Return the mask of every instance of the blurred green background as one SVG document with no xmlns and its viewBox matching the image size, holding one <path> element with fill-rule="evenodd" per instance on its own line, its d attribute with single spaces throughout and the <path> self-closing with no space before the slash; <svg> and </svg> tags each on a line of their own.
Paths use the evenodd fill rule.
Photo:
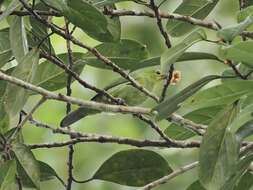
<svg viewBox="0 0 253 190">
<path fill-rule="evenodd" d="M 142 122 L 129 115 L 111 114 L 106 114 L 101 114 L 88 117 L 73 125 L 73 128 L 78 131 L 112 135 L 114 136 L 129 137 L 143 139 L 145 138 L 156 139 L 160 138 L 151 129 Z M 120 150 L 132 148 L 124 145 L 89 143 L 83 143 L 75 145 L 74 168 L 74 176 L 80 180 L 90 178 L 103 162 L 113 154 Z M 133 39 L 146 44 L 152 56 L 161 55 L 165 49 L 164 41 L 159 32 L 155 20 L 143 17 L 121 17 L 122 31 L 122 38 Z M 168 89 L 168 96 L 170 96 L 187 85 L 200 78 L 206 75 L 213 74 L 221 74 L 227 67 L 218 62 L 210 61 L 195 61 L 193 62 L 179 62 L 174 67 L 182 72 L 182 79 L 180 83 Z M 51 165 L 65 181 L 67 177 L 67 163 L 68 147 L 63 148 L 33 150 L 37 159 L 44 161 Z M 51 126 L 58 127 L 61 120 L 64 116 L 66 111 L 66 105 L 62 103 L 54 101 L 48 101 L 35 113 L 34 118 Z M 174 169 L 197 160 L 199 152 L 195 149 L 163 149 L 153 148 L 151 149 L 161 154 L 169 162 L 170 166 Z M 232 24 L 236 22 L 236 13 L 239 9 L 238 4 L 238 0 L 233 1 L 229 0 L 221 0 L 207 19 L 217 21 L 224 26 Z M 38 129 L 28 124 L 24 128 L 23 132 L 26 144 L 61 141 L 69 139 L 65 136 L 55 135 L 44 129 Z M 81 77 L 90 83 L 99 87 L 103 87 L 118 76 L 114 72 L 97 69 L 87 66 L 82 73 Z M 177 190 L 184 190 L 190 184 L 197 179 L 197 168 L 184 174 L 172 180 L 168 183 L 158 188 L 160 190 L 166 190 L 170 189 Z M 85 184 L 74 184 L 73 190 L 82 190 L 86 189 L 93 190 L 114 190 L 137 189 L 107 182 L 95 180 Z M 78 83 L 73 82 L 73 96 L 87 100 L 95 94 L 92 91 L 82 88 Z M 210 43 L 201 42 L 190 49 L 216 53 L 218 52 L 218 47 Z M 66 42 L 57 36 L 52 36 L 53 45 L 57 53 L 66 52 Z M 78 39 L 91 46 L 95 46 L 99 43 L 91 39 L 80 30 L 76 30 L 74 34 Z M 47 182 L 42 182 L 42 189 L 53 190 L 64 189 L 57 180 L 52 180 Z M 169 0 L 160 8 L 166 11 L 172 12 L 182 1 Z M 133 3 L 126 2 L 117 4 L 117 8 L 125 8 L 137 10 L 142 8 Z M 24 110 L 29 111 L 32 105 L 40 98 L 35 96 L 30 98 Z M 208 39 L 217 40 L 215 32 L 208 31 Z M 60 18 L 54 21 L 62 27 L 64 23 Z M 160 126 L 164 129 L 170 124 L 161 121 Z M 73 45 L 73 51 L 85 51 Z M 179 42 L 182 38 L 172 40 L 173 45 Z M 151 106 L 153 101 L 146 101 L 145 106 Z M 66 93 L 64 88 L 60 93 Z M 17 118 L 15 118 L 12 123 L 15 124 Z"/>
</svg>

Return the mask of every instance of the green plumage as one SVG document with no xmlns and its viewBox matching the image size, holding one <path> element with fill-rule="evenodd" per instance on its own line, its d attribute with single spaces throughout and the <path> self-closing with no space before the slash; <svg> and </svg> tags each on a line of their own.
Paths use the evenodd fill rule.
<svg viewBox="0 0 253 190">
<path fill-rule="evenodd" d="M 109 94 L 110 94 L 115 97 L 122 99 L 127 104 L 131 106 L 134 106 L 142 104 L 148 97 L 137 89 L 131 85 L 130 86 L 129 82 L 124 79 L 119 79 L 109 86 L 110 87 L 105 88 Z M 137 71 L 131 74 L 132 77 L 137 81 L 144 87 L 150 91 L 152 91 L 157 84 L 159 84 L 164 77 L 157 70 L 153 69 L 146 69 L 141 71 Z M 81 107 L 67 115 L 61 122 L 61 127 L 65 127 L 70 125 L 83 118 L 88 115 L 99 113 L 99 111 L 95 110 L 88 109 L 84 107 Z M 101 95 L 95 95 L 91 100 L 99 102 L 110 103 L 111 103 L 107 98 Z"/>
</svg>

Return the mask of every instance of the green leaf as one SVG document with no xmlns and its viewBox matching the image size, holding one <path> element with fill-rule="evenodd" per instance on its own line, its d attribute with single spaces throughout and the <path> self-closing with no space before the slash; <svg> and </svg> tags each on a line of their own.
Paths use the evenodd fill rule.
<svg viewBox="0 0 253 190">
<path fill-rule="evenodd" d="M 199 181 L 196 181 L 190 185 L 186 190 L 206 190 Z"/>
<path fill-rule="evenodd" d="M 178 109 L 179 109 L 181 105 L 180 104 L 188 98 L 194 94 L 204 86 L 211 81 L 216 79 L 220 78 L 219 76 L 211 75 L 203 78 L 190 85 L 175 95 L 166 99 L 166 100 L 159 104 L 153 109 L 158 112 L 158 114 L 156 118 L 157 120 L 161 120 L 168 117 L 174 112 Z"/>
<path fill-rule="evenodd" d="M 10 160 L 0 164 L 0 190 L 13 190 L 14 185 L 16 180 L 16 165 L 14 160 Z"/>
<path fill-rule="evenodd" d="M 203 19 L 208 16 L 218 2 L 220 0 L 211 0 L 213 1 L 205 0 L 184 0 L 174 12 L 174 13 L 193 17 L 199 19 Z M 167 25 L 167 29 L 170 35 L 174 37 L 179 37 L 188 33 L 192 31 L 195 27 L 194 25 L 181 21 L 172 20 L 168 20 Z"/>
<path fill-rule="evenodd" d="M 132 40 L 125 39 L 119 41 L 115 43 L 103 43 L 95 47 L 101 54 L 105 56 L 111 60 L 120 67 L 124 69 L 130 70 L 132 71 L 140 68 L 139 66 L 139 62 L 147 58 L 149 53 L 146 46 L 136 41 Z M 96 67 L 104 69 L 112 69 L 99 60 L 92 53 L 88 53 L 83 56 L 83 57 L 87 62 L 87 64 Z"/>
<path fill-rule="evenodd" d="M 16 59 L 18 63 L 22 63 L 21 62 L 23 58 L 28 52 L 29 51 L 27 39 L 24 23 L 24 21 L 23 17 L 15 16 L 13 16 L 13 17 L 10 24 L 10 41 L 11 47 L 13 54 Z"/>
<path fill-rule="evenodd" d="M 36 189 L 40 189 L 40 170 L 38 161 L 35 158 L 33 154 L 29 148 L 23 144 L 13 144 L 13 148 L 12 149 L 15 155 L 16 159 L 18 163 L 22 168 L 22 169 L 32 182 L 34 186 Z"/>
<path fill-rule="evenodd" d="M 38 49 L 33 49 L 25 56 L 19 64 L 14 70 L 11 75 L 20 79 L 27 82 L 33 83 L 34 79 L 36 75 L 37 67 L 39 59 L 39 53 Z M 7 86 L 4 97 L 4 101 L 5 107 L 8 113 L 12 115 L 14 115 L 20 111 L 25 104 L 29 96 L 29 92 L 23 88 L 17 86 L 9 83 Z"/>
<path fill-rule="evenodd" d="M 241 81 L 228 81 L 222 84 L 209 88 L 198 93 L 192 97 L 182 104 L 182 112 L 185 113 L 191 112 L 191 111 L 206 107 L 223 105 L 227 105 L 233 102 L 238 99 L 244 95 L 246 95 L 252 93 L 253 83 L 252 81 L 245 81 L 239 80 Z"/>
<path fill-rule="evenodd" d="M 41 87 L 46 89 L 52 91 L 58 90 L 63 88 L 66 87 L 66 83 L 68 76 L 64 70 L 56 65 L 46 60 L 38 65 L 37 69 L 36 76 L 34 76 L 33 83 L 34 84 Z M 81 59 L 83 55 L 84 54 L 78 53 L 73 53 L 73 59 L 74 63 L 73 68 L 72 70 L 79 74 L 81 73 L 86 63 L 85 59 Z M 64 64 L 68 64 L 68 55 L 66 54 L 60 54 L 56 56 L 61 59 Z M 74 81 L 74 80 L 75 79 L 71 80 Z"/>
<path fill-rule="evenodd" d="M 178 44 L 169 49 L 164 53 L 162 54 L 161 59 L 161 67 L 162 73 L 168 73 L 169 69 L 171 64 L 175 63 L 183 54 L 186 50 L 194 44 L 202 40 L 206 39 L 206 35 L 203 29 L 197 29 L 190 34 Z"/>
<path fill-rule="evenodd" d="M 252 63 L 253 64 L 253 43 L 252 41 L 243 41 L 227 47 L 222 49 L 221 49 L 220 53 L 221 55 L 224 59 L 228 59 L 232 60 L 236 62 L 240 62 L 245 65 L 252 68 L 253 67 Z"/>
<path fill-rule="evenodd" d="M 185 115 L 183 117 L 192 121 L 196 123 L 207 125 L 210 123 L 210 122 L 221 109 L 223 107 L 219 106 L 216 106 L 212 107 L 204 108 L 197 110 L 196 110 Z M 189 129 L 183 127 L 173 123 L 168 127 L 167 127 L 165 131 L 164 131 L 167 136 L 176 140 L 185 140 L 190 138 L 196 135 L 196 133 L 195 133 Z"/>
<path fill-rule="evenodd" d="M 14 10 L 21 6 L 21 4 L 19 0 L 12 0 L 10 4 L 8 6 L 0 16 L 0 21 L 1 21 L 11 14 Z"/>
<path fill-rule="evenodd" d="M 93 177 L 93 179 L 98 179 L 117 183 L 122 185 L 133 186 L 143 186 L 172 172 L 172 170 L 169 166 L 165 159 L 158 154 L 152 151 L 147 150 L 135 149 L 127 150 L 119 152 L 115 154 L 103 163 L 101 167 L 98 170 Z"/>
<path fill-rule="evenodd" d="M 253 186 L 253 174 L 249 172 L 246 172 L 241 178 L 238 184 L 234 189 L 235 190 L 251 190 Z"/>
<path fill-rule="evenodd" d="M 78 27 L 79 27 L 86 33 L 91 37 L 99 41 L 106 42 L 110 42 L 119 40 L 120 36 L 120 26 L 119 21 L 117 18 L 111 19 L 104 16 L 97 8 L 83 0 L 65 0 L 67 1 L 59 0 L 55 1 L 45 0 L 46 3 L 54 7 L 63 13 L 66 18 L 72 23 Z"/>
<path fill-rule="evenodd" d="M 208 128 L 204 135 L 200 148 L 199 159 L 200 164 L 199 169 L 199 177 L 202 184 L 207 190 L 220 189 L 224 184 L 227 179 L 235 172 L 237 161 L 239 154 L 239 145 L 234 135 L 229 131 L 228 127 L 238 113 L 239 107 L 237 102 L 233 104 L 228 106 L 218 114 L 215 116 L 214 120 L 210 123 Z"/>
<path fill-rule="evenodd" d="M 220 60 L 216 55 L 208 53 L 202 52 L 184 52 L 177 60 L 177 62 L 186 61 L 202 60 L 204 59 L 209 60 L 213 60 L 220 61 Z"/>
<path fill-rule="evenodd" d="M 228 42 L 232 42 L 233 39 L 240 34 L 249 27 L 253 24 L 253 17 L 251 16 L 248 17 L 242 22 L 238 24 L 228 27 L 222 29 L 217 32 L 217 36 L 222 39 Z"/>
</svg>

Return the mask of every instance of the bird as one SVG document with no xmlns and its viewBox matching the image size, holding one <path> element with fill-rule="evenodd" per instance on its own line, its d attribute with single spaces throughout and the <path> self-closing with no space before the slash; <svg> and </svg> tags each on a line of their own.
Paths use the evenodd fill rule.
<svg viewBox="0 0 253 190">
<path fill-rule="evenodd" d="M 148 97 L 142 92 L 136 88 L 131 85 L 130 82 L 125 79 L 120 78 L 122 79 L 117 80 L 113 83 L 104 89 L 108 92 L 108 93 L 112 95 L 113 97 L 118 98 L 128 105 L 131 106 L 136 106 L 141 104 L 145 101 L 146 101 Z M 165 79 L 167 77 L 158 70 L 154 68 L 150 69 L 151 68 L 147 69 L 141 69 L 134 72 L 130 74 L 135 80 L 145 88 L 150 91 L 153 91 L 155 86 Z M 101 111 L 96 110 L 92 110 L 85 107 L 79 107 L 78 109 L 71 112 L 63 118 L 60 124 L 61 127 L 67 127 L 85 117 L 85 116 L 100 113 Z M 112 104 L 113 103 L 109 99 L 104 96 L 100 94 L 96 94 L 91 100 L 94 101 Z"/>
</svg>

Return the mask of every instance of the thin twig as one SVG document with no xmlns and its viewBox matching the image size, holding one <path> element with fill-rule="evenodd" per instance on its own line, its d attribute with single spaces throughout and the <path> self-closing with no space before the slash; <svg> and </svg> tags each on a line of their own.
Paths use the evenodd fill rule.
<svg viewBox="0 0 253 190">
<path fill-rule="evenodd" d="M 72 186 L 73 178 L 73 171 L 74 167 L 73 165 L 74 151 L 74 147 L 71 143 L 68 147 L 69 147 L 68 160 L 67 164 L 68 166 L 68 176 L 66 190 L 71 190 Z M 73 56 L 71 46 L 71 44 L 69 40 L 66 40 L 66 43 L 68 55 L 68 67 L 71 71 L 72 70 L 73 64 Z M 67 80 L 67 96 L 71 96 L 72 92 L 71 85 L 72 80 L 72 76 L 73 75 L 69 74 Z M 69 27 L 69 23 L 65 18 L 65 32 L 67 36 L 70 35 Z M 69 103 L 67 103 L 66 108 L 66 114 L 69 114 L 71 111 L 71 104 Z"/>
<path fill-rule="evenodd" d="M 141 188 L 139 189 L 142 190 L 149 190 L 161 185 L 162 184 L 166 183 L 173 178 L 177 177 L 177 176 L 186 172 L 198 166 L 199 162 L 196 162 L 192 163 L 188 165 L 182 167 L 177 170 L 174 171 L 170 174 L 159 179 L 148 184 Z"/>
<path fill-rule="evenodd" d="M 159 13 L 159 7 L 157 6 L 156 5 L 154 0 L 150 0 L 150 7 L 154 12 L 157 22 L 157 25 L 159 29 L 161 34 L 163 37 L 165 41 L 165 43 L 167 47 L 167 48 L 171 48 L 171 43 L 168 35 L 166 31 L 164 30 L 161 17 Z"/>
</svg>

